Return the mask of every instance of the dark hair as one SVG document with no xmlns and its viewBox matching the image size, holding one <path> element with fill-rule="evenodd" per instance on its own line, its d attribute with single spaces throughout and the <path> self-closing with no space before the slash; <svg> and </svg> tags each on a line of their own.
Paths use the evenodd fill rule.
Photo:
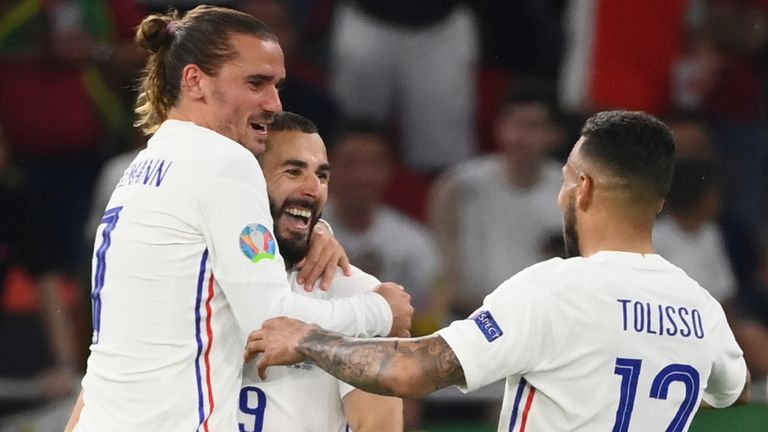
<svg viewBox="0 0 768 432">
<path fill-rule="evenodd" d="M 139 94 L 135 108 L 138 118 L 134 125 L 139 127 L 146 133 L 153 133 L 167 117 L 167 113 L 179 99 L 182 71 L 186 65 L 195 64 L 208 75 L 215 75 L 223 64 L 237 55 L 231 43 L 231 34 L 242 34 L 255 36 L 263 40 L 276 41 L 276 37 L 266 26 L 251 15 L 231 9 L 202 5 L 191 10 L 182 16 L 177 11 L 172 10 L 164 14 L 153 14 L 145 17 L 137 29 L 135 40 L 143 48 L 147 49 L 150 53 L 139 84 Z"/>
<path fill-rule="evenodd" d="M 335 136 L 340 137 L 353 134 L 359 134 L 374 135 L 386 140 L 388 137 L 387 129 L 380 123 L 372 119 L 359 117 L 361 118 L 352 118 L 346 119 L 337 127 Z"/>
<path fill-rule="evenodd" d="M 720 184 L 720 176 L 718 167 L 715 162 L 699 160 L 684 159 L 676 161 L 670 190 L 667 198 L 666 205 L 669 210 L 676 213 L 683 213 L 692 210 L 699 204 L 706 194 L 718 188 Z"/>
<path fill-rule="evenodd" d="M 628 185 L 637 199 L 663 199 L 669 190 L 673 169 L 674 141 L 668 127 L 658 119 L 646 113 L 620 110 L 603 112 L 598 113 L 587 120 L 581 131 L 584 140 L 581 147 L 582 154 L 617 176 L 628 180 Z"/>
<path fill-rule="evenodd" d="M 502 103 L 502 107 L 516 107 L 521 105 L 540 104 L 546 107 L 549 112 L 550 120 L 557 121 L 560 117 L 560 112 L 555 89 L 553 85 L 547 81 L 539 78 L 527 78 L 521 80 L 510 87 L 505 95 Z"/>
<path fill-rule="evenodd" d="M 389 131 L 385 128 L 383 124 L 371 119 L 362 117 L 356 118 L 349 118 L 342 121 L 335 129 L 332 135 L 333 139 L 329 141 L 333 144 L 329 146 L 329 150 L 335 149 L 337 143 L 350 135 L 370 135 L 381 139 L 389 150 Z"/>
<path fill-rule="evenodd" d="M 285 131 L 298 131 L 304 133 L 311 134 L 318 133 L 318 128 L 312 121 L 298 114 L 286 111 L 275 113 L 272 123 L 269 124 L 268 129 L 270 131 L 276 132 Z"/>
</svg>

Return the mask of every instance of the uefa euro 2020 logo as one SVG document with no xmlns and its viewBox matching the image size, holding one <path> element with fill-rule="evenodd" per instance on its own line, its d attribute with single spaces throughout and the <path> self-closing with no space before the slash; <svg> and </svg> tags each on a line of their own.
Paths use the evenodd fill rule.
<svg viewBox="0 0 768 432">
<path fill-rule="evenodd" d="M 276 246 L 273 234 L 264 226 L 260 224 L 249 224 L 240 232 L 239 242 L 241 250 L 252 263 L 256 263 L 263 259 L 274 259 Z"/>
</svg>

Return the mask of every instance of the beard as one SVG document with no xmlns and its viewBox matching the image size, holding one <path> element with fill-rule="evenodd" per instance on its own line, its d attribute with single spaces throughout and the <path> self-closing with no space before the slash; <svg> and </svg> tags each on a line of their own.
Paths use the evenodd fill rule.
<svg viewBox="0 0 768 432">
<path fill-rule="evenodd" d="M 565 210 L 563 225 L 563 235 L 565 246 L 565 252 L 566 258 L 570 258 L 580 256 L 580 250 L 578 233 L 576 227 L 576 218 L 575 195 L 571 195 L 568 200 L 568 204 Z"/>
<path fill-rule="evenodd" d="M 269 202 L 274 224 L 274 234 L 281 254 L 286 264 L 288 270 L 305 258 L 307 254 L 309 246 L 309 237 L 315 225 L 320 217 L 316 203 L 307 200 L 293 199 L 287 199 L 279 209 L 276 204 L 270 198 Z M 281 229 L 280 222 L 281 218 L 286 217 L 291 217 L 283 211 L 290 206 L 307 208 L 311 210 L 313 216 L 309 222 L 307 234 L 301 234 Z"/>
</svg>

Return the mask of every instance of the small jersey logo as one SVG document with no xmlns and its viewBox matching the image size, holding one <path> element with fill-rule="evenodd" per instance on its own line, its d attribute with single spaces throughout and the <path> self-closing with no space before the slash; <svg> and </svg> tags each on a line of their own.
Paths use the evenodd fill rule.
<svg viewBox="0 0 768 432">
<path fill-rule="evenodd" d="M 245 255 L 251 262 L 256 263 L 263 259 L 274 259 L 276 247 L 273 234 L 264 226 L 260 224 L 249 224 L 241 231 L 239 239 L 240 248 Z"/>
<path fill-rule="evenodd" d="M 476 324 L 487 340 L 488 342 L 492 342 L 502 336 L 503 332 L 489 311 L 481 311 L 473 318 Z"/>
</svg>

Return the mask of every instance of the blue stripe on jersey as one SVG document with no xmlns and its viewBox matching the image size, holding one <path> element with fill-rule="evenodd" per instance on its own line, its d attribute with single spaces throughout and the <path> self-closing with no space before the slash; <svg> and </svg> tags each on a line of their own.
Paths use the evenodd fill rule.
<svg viewBox="0 0 768 432">
<path fill-rule="evenodd" d="M 528 382 L 523 378 L 521 378 L 517 389 L 513 406 L 509 428 L 509 432 L 512 432 L 515 426 L 516 421 L 518 413 L 519 406 L 521 401 L 523 392 Z"/>
<path fill-rule="evenodd" d="M 207 247 L 203 252 L 199 271 L 197 288 L 195 310 L 195 332 L 197 344 L 197 353 L 195 361 L 195 367 L 197 384 L 198 400 L 199 422 L 198 429 L 205 419 L 205 412 L 200 361 L 203 350 L 203 344 L 201 336 L 201 315 L 200 311 L 201 307 L 204 282 L 205 278 L 207 258 L 209 257 Z"/>
</svg>

